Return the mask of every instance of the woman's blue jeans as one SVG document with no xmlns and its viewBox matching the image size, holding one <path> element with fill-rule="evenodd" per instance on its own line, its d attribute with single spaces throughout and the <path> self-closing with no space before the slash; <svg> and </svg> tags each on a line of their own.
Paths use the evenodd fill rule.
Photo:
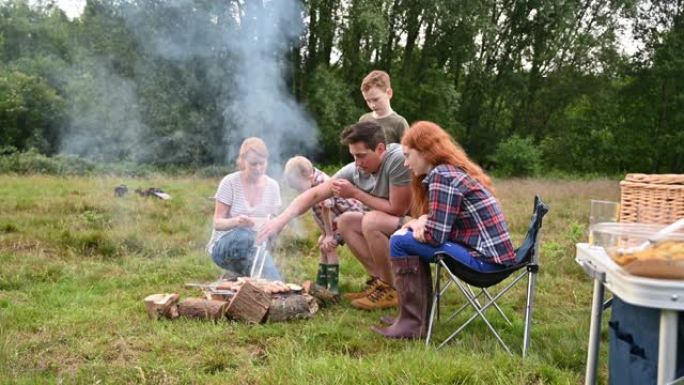
<svg viewBox="0 0 684 385">
<path fill-rule="evenodd" d="M 402 258 L 408 256 L 418 256 L 422 259 L 428 262 L 433 262 L 435 253 L 440 252 L 444 252 L 453 259 L 459 261 L 474 270 L 481 272 L 488 272 L 500 270 L 505 267 L 499 264 L 486 262 L 478 258 L 472 256 L 465 247 L 455 243 L 449 242 L 444 243 L 438 246 L 434 246 L 428 243 L 421 242 L 415 239 L 411 230 L 400 229 L 393 234 L 390 238 L 390 254 L 391 258 Z"/>
<path fill-rule="evenodd" d="M 240 276 L 249 276 L 256 252 L 256 248 L 254 245 L 256 234 L 254 230 L 243 228 L 236 228 L 223 235 L 215 244 L 212 251 L 212 258 L 215 263 L 222 268 L 236 273 Z M 271 280 L 281 280 L 281 276 L 276 266 L 270 253 L 266 252 L 264 265 L 261 277 Z"/>
</svg>

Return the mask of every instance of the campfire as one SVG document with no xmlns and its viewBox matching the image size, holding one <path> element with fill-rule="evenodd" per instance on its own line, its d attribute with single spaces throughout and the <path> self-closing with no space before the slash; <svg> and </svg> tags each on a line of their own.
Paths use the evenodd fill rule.
<svg viewBox="0 0 684 385">
<path fill-rule="evenodd" d="M 307 281 L 300 285 L 269 280 L 261 278 L 239 277 L 234 280 L 221 279 L 210 283 L 187 283 L 186 287 L 201 289 L 204 297 L 193 297 L 180 301 L 180 295 L 176 293 L 154 294 L 146 297 L 144 301 L 149 317 L 153 319 L 175 319 L 179 317 L 218 321 L 226 319 L 251 323 L 274 322 L 311 318 L 321 306 L 336 302 L 338 298 L 326 289 Z"/>
</svg>

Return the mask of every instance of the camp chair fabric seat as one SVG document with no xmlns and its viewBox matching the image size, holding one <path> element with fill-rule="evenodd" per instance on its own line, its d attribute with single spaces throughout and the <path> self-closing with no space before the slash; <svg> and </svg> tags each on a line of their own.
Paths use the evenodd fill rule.
<svg viewBox="0 0 684 385">
<path fill-rule="evenodd" d="M 526 263 L 522 263 L 511 266 L 504 267 L 500 270 L 489 272 L 480 272 L 472 269 L 461 262 L 450 257 L 448 257 L 443 259 L 448 268 L 459 278 L 470 285 L 480 288 L 486 288 L 497 284 L 504 280 L 516 271 L 526 266 Z"/>
<path fill-rule="evenodd" d="M 529 336 L 534 295 L 536 284 L 536 275 L 538 271 L 538 237 L 542 224 L 542 220 L 549 209 L 539 196 L 535 196 L 532 216 L 527 234 L 522 244 L 516 251 L 516 262 L 509 266 L 502 266 L 501 270 L 485 272 L 475 270 L 453 258 L 445 250 L 435 253 L 434 260 L 437 265 L 432 309 L 428 323 L 428 332 L 426 344 L 430 343 L 435 317 L 435 313 L 439 311 L 439 302 L 445 291 L 451 284 L 455 284 L 465 296 L 468 302 L 452 314 L 449 319 L 453 318 L 465 308 L 470 305 L 475 309 L 476 313 L 450 336 L 438 346 L 440 347 L 461 332 L 462 329 L 479 315 L 509 354 L 510 350 L 506 345 L 483 314 L 485 310 L 491 306 L 495 307 L 501 316 L 510 324 L 508 319 L 496 303 L 497 299 L 501 297 L 526 275 L 528 276 L 528 283 L 525 328 L 523 346 L 523 357 L 526 355 L 529 343 Z M 491 295 L 487 289 L 496 285 L 523 268 L 526 270 L 516 276 L 513 281 L 495 295 Z M 444 287 L 440 287 L 441 269 L 445 269 L 449 280 Z M 481 304 L 478 298 L 483 294 L 489 302 Z M 468 285 L 481 289 L 480 293 L 476 295 Z"/>
</svg>

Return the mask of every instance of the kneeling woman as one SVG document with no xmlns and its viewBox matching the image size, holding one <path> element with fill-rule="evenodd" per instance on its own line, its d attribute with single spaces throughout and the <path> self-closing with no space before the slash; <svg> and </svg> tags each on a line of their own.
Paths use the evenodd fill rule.
<svg viewBox="0 0 684 385">
<path fill-rule="evenodd" d="M 411 214 L 415 219 L 410 220 L 390 238 L 390 250 L 392 269 L 399 297 L 400 311 L 398 318 L 384 321 L 393 323 L 387 328 L 372 328 L 377 332 L 389 338 L 423 338 L 426 333 L 426 324 L 431 302 L 431 284 L 429 263 L 437 251 L 445 251 L 450 256 L 478 271 L 494 271 L 514 262 L 515 256 L 508 230 L 499 202 L 494 198 L 491 180 L 478 165 L 472 162 L 446 131 L 433 122 L 415 122 L 406 132 L 401 141 L 406 160 L 405 164 L 412 172 L 412 194 Z"/>
<path fill-rule="evenodd" d="M 237 163 L 240 170 L 224 177 L 220 183 L 215 196 L 215 208 L 213 220 L 214 230 L 208 246 L 208 252 L 217 265 L 228 271 L 230 275 L 249 276 L 256 249 L 254 245 L 257 228 L 265 222 L 268 216 L 276 215 L 281 205 L 280 187 L 276 181 L 265 174 L 267 168 L 268 150 L 266 145 L 260 138 L 252 137 L 244 140 L 240 148 Z M 281 276 L 274 263 L 270 254 L 266 253 L 262 277 L 272 280 L 280 280 Z"/>
</svg>

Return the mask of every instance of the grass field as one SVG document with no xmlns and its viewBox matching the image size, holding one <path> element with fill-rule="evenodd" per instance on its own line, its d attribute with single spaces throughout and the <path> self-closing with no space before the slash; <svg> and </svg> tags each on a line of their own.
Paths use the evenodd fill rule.
<svg viewBox="0 0 684 385">
<path fill-rule="evenodd" d="M 551 207 L 542 231 L 541 261 L 530 355 L 526 360 L 505 354 L 481 321 L 470 325 L 464 334 L 441 350 L 426 348 L 422 342 L 387 341 L 369 330 L 385 312 L 359 312 L 346 303 L 321 310 L 312 320 L 258 325 L 181 320 L 149 321 L 141 300 L 148 294 L 177 291 L 183 298 L 200 294 L 183 286 L 185 282 L 214 280 L 220 272 L 203 250 L 210 232 L 210 222 L 217 179 L 155 177 L 136 179 L 106 177 L 72 178 L 0 175 L 0 383 L 15 384 L 406 384 L 578 384 L 583 381 L 592 285 L 574 261 L 574 243 L 585 240 L 589 199 L 617 200 L 619 194 L 617 180 L 569 181 L 537 180 L 500 180 L 495 184 L 516 244 L 522 239 L 528 222 L 534 194 L 540 194 Z M 291 283 L 314 278 L 317 260 L 313 222 L 307 215 L 283 234 L 275 256 Z M 510 328 L 492 313 L 491 317 L 506 342 L 518 352 L 521 347 L 525 285 L 520 285 L 501 303 L 514 324 Z M 360 266 L 345 248 L 342 252 L 342 290 L 357 290 L 366 279 Z M 133 188 L 161 187 L 174 197 L 169 202 L 132 195 L 114 199 L 113 188 L 122 182 Z M 604 342 L 600 374 L 601 383 L 606 381 L 606 354 Z M 450 308 L 463 301 L 454 290 L 446 304 Z M 436 327 L 437 339 L 451 334 L 446 324 Z"/>
</svg>

